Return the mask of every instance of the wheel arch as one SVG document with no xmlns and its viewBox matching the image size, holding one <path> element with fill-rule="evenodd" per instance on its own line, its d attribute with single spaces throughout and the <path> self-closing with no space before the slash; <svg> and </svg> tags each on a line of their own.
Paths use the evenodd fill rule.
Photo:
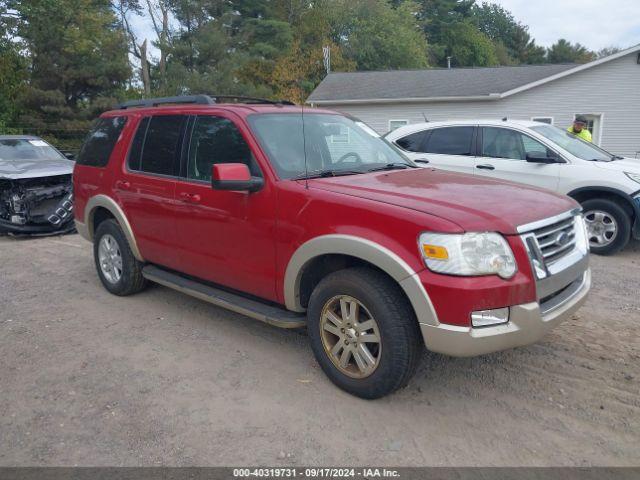
<svg viewBox="0 0 640 480">
<path fill-rule="evenodd" d="M 106 210 L 118 223 L 122 229 L 134 256 L 137 260 L 143 262 L 144 260 L 140 252 L 131 226 L 126 216 L 121 208 L 114 200 L 107 196 L 101 194 L 90 198 L 87 203 L 85 209 L 85 219 L 86 231 L 88 236 L 88 240 L 93 241 L 95 233 L 96 225 L 95 221 L 100 218 L 101 212 Z"/>
<path fill-rule="evenodd" d="M 357 265 L 368 264 L 381 271 L 398 283 L 412 306 L 420 323 L 435 325 L 439 324 L 433 305 L 416 272 L 399 256 L 387 248 L 370 240 L 354 236 L 339 234 L 332 234 L 311 239 L 299 247 L 290 259 L 286 269 L 284 281 L 284 292 L 285 304 L 288 309 L 293 311 L 302 312 L 306 311 L 304 293 L 305 283 L 309 277 L 310 267 L 318 266 L 318 262 L 327 259 L 345 262 L 344 268 L 349 267 L 349 259 L 355 260 Z M 327 274 L 338 269 L 330 267 L 323 274 Z M 315 283 L 321 279 L 323 275 L 319 275 Z"/>
<path fill-rule="evenodd" d="M 587 200 L 598 198 L 607 199 L 614 201 L 617 203 L 629 214 L 632 221 L 640 216 L 639 207 L 637 207 L 631 196 L 617 189 L 609 187 L 582 187 L 573 190 L 566 195 L 581 203 Z"/>
</svg>

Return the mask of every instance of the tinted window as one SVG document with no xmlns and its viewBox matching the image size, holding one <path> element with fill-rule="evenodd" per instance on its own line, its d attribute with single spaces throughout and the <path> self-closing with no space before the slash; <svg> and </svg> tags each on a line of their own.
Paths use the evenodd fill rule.
<svg viewBox="0 0 640 480">
<path fill-rule="evenodd" d="M 99 118 L 92 130 L 86 138 L 81 148 L 76 160 L 77 164 L 101 167 L 106 166 L 108 162 L 113 149 L 126 122 L 126 117 Z"/>
<path fill-rule="evenodd" d="M 396 144 L 403 149 L 412 152 L 423 152 L 423 144 L 427 131 L 421 131 L 409 135 L 396 140 Z"/>
<path fill-rule="evenodd" d="M 483 128 L 482 143 L 482 156 L 488 157 L 521 160 L 525 160 L 528 154 L 536 154 L 544 156 L 555 157 L 555 154 L 549 150 L 540 142 L 522 133 L 508 129 L 487 127 Z"/>
<path fill-rule="evenodd" d="M 140 161 L 140 170 L 146 172 L 167 175 L 175 175 L 178 155 L 180 148 L 184 124 L 186 120 L 186 116 L 172 115 L 151 117 L 147 130 L 142 149 L 142 153 Z"/>
<path fill-rule="evenodd" d="M 210 181 L 213 164 L 232 163 L 243 163 L 247 165 L 254 176 L 260 176 L 260 172 L 257 166 L 251 151 L 237 127 L 229 120 L 224 118 L 211 116 L 201 116 L 196 119 L 191 138 L 187 171 L 187 177 L 191 179 Z"/>
<path fill-rule="evenodd" d="M 432 130 L 426 151 L 428 153 L 455 155 L 471 155 L 471 150 L 474 127 L 450 127 Z"/>
<path fill-rule="evenodd" d="M 146 117 L 141 120 L 139 124 L 131 146 L 128 161 L 129 168 L 133 170 L 140 170 L 140 163 L 142 156 L 142 151 L 147 130 L 149 122 L 149 117 Z"/>
</svg>

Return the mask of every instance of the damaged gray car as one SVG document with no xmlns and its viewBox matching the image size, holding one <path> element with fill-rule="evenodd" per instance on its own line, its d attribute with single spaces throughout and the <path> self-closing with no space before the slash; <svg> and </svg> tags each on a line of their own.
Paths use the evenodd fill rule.
<svg viewBox="0 0 640 480">
<path fill-rule="evenodd" d="M 27 235 L 41 235 L 66 233 L 74 230 L 73 209 L 72 174 L 74 163 L 47 142 L 37 137 L 22 135 L 0 135 L 0 234 Z"/>
</svg>

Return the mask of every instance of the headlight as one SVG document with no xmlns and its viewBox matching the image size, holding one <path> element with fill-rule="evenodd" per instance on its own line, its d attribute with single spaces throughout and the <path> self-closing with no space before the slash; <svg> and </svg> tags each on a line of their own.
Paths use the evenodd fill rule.
<svg viewBox="0 0 640 480">
<path fill-rule="evenodd" d="M 626 172 L 624 173 L 632 180 L 638 183 L 640 183 L 640 174 L 636 173 Z"/>
<path fill-rule="evenodd" d="M 428 268 L 432 271 L 445 274 L 465 276 L 479 276 L 496 274 L 505 279 L 511 278 L 516 272 L 517 268 L 514 256 L 505 238 L 498 233 L 477 233 L 455 234 L 429 233 L 422 233 L 419 240 L 421 253 Z"/>
<path fill-rule="evenodd" d="M 576 221 L 575 230 L 575 239 L 577 248 L 582 252 L 586 254 L 590 250 L 588 229 L 586 223 L 582 214 L 575 216 L 575 223 Z"/>
</svg>

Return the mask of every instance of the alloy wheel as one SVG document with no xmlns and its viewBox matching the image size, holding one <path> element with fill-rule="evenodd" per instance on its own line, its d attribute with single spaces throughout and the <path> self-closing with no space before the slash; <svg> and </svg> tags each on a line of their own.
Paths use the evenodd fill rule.
<svg viewBox="0 0 640 480">
<path fill-rule="evenodd" d="M 106 234 L 101 237 L 98 249 L 98 258 L 101 271 L 105 279 L 110 283 L 115 284 L 122 278 L 123 266 L 122 256 L 118 244 L 113 236 L 109 234 Z"/>
<path fill-rule="evenodd" d="M 618 224 L 614 217 L 605 211 L 599 210 L 593 210 L 585 213 L 584 217 L 587 227 L 589 243 L 591 247 L 604 247 L 610 245 L 616 238 L 618 234 Z"/>
<path fill-rule="evenodd" d="M 338 295 L 328 300 L 323 307 L 319 324 L 322 344 L 327 355 L 338 370 L 349 377 L 361 379 L 370 376 L 379 365 L 382 349 L 381 337 L 377 322 L 366 308 L 359 300 L 347 295 Z"/>
</svg>

